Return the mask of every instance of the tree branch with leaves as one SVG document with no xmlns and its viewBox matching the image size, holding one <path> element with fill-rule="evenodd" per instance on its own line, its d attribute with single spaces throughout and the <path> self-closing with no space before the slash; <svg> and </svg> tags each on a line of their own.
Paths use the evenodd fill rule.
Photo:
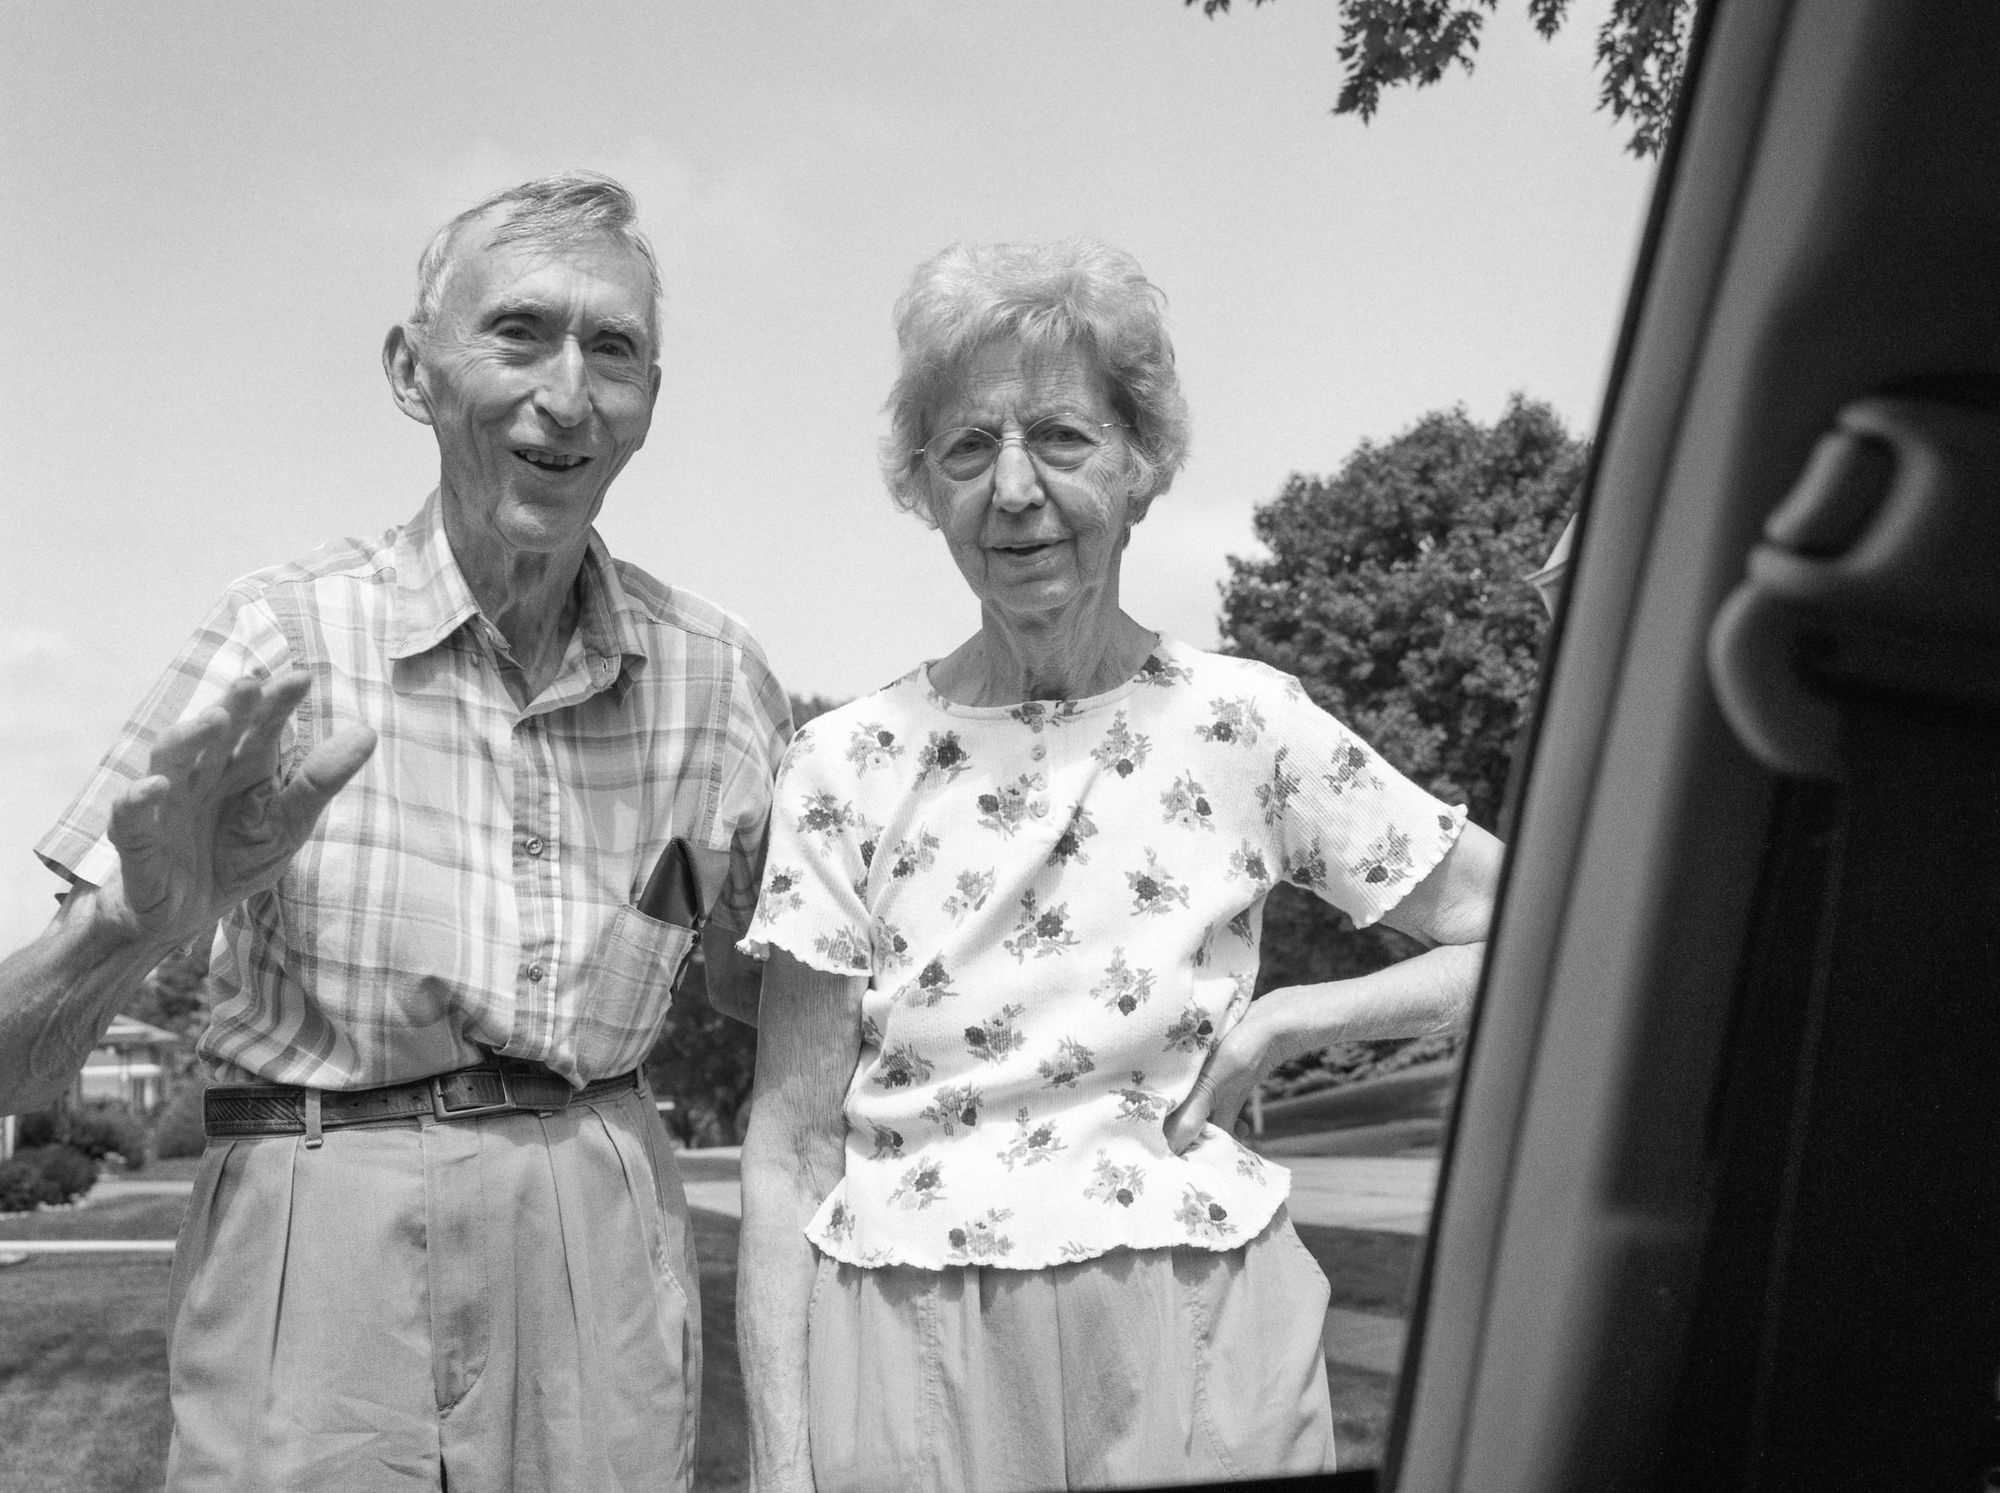
<svg viewBox="0 0 2000 1493">
<path fill-rule="evenodd" d="M 1342 41 L 1336 49 L 1344 74 L 1332 113 L 1358 115 L 1365 124 L 1376 114 L 1384 90 L 1404 85 L 1422 88 L 1438 83 L 1453 65 L 1471 73 L 1488 12 L 1498 13 L 1501 0 L 1340 0 Z M 1596 57 L 1600 80 L 1600 106 L 1631 126 L 1628 148 L 1640 157 L 1656 156 L 1664 145 L 1684 74 L 1694 0 L 1612 0 L 1612 9 L 1598 31 Z M 1569 18 L 1571 0 L 1525 0 L 1529 20 L 1544 39 L 1554 38 Z M 1188 7 L 1198 4 L 1209 19 L 1230 11 L 1232 0 L 1183 0 Z"/>
</svg>

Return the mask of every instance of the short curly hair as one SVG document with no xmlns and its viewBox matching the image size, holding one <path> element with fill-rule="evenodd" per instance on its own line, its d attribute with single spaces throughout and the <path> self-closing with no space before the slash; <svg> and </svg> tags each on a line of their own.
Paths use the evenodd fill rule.
<svg viewBox="0 0 2000 1493">
<path fill-rule="evenodd" d="M 500 217 L 486 240 L 487 245 L 521 242 L 552 248 L 595 237 L 608 237 L 623 243 L 645 264 L 649 281 L 648 326 L 657 356 L 662 282 L 655 251 L 637 224 L 637 204 L 628 189 L 611 177 L 585 170 L 573 170 L 531 180 L 495 193 L 455 216 L 434 234 L 419 260 L 416 301 L 408 323 L 420 333 L 431 325 L 441 307 L 445 285 L 456 259 L 458 230 L 497 211 Z"/>
<path fill-rule="evenodd" d="M 886 404 L 891 430 L 881 445 L 881 468 L 895 504 L 935 525 L 930 471 L 921 454 L 936 412 L 955 393 L 978 352 L 996 343 L 1013 342 L 1030 355 L 1079 352 L 1104 380 L 1114 412 L 1126 425 L 1133 462 L 1130 494 L 1135 520 L 1168 488 L 1186 460 L 1190 423 L 1164 321 L 1165 295 L 1147 280 L 1133 256 L 1092 239 L 1068 238 L 1044 243 L 954 244 L 919 266 L 894 310 L 901 369 Z"/>
</svg>

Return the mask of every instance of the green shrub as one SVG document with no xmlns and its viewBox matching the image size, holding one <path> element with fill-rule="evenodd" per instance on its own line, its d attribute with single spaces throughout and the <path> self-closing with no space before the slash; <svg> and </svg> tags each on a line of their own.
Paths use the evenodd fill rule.
<svg viewBox="0 0 2000 1493">
<path fill-rule="evenodd" d="M 98 1163 L 80 1151 L 58 1142 L 24 1149 L 0 1166 L 0 1211 L 22 1211 L 44 1205 L 54 1206 L 73 1202 L 89 1191 L 98 1176 Z"/>
<path fill-rule="evenodd" d="M 99 1169 L 97 1162 L 85 1153 L 67 1144 L 58 1143 L 28 1154 L 35 1156 L 43 1178 L 43 1202 L 55 1205 L 73 1202 L 87 1193 L 96 1181 Z"/>
<path fill-rule="evenodd" d="M 203 1084 L 197 1080 L 181 1086 L 155 1118 L 151 1138 L 152 1154 L 160 1159 L 201 1155 L 205 1147 L 202 1111 Z"/>
<path fill-rule="evenodd" d="M 29 1160 L 18 1155 L 5 1161 L 0 1161 L 0 1213 L 26 1212 L 38 1206 L 40 1199 L 41 1174 L 39 1167 Z"/>
<path fill-rule="evenodd" d="M 16 1143 L 22 1151 L 60 1144 L 74 1149 L 97 1162 L 121 1163 L 133 1171 L 144 1167 L 147 1153 L 145 1124 L 127 1104 L 114 1100 L 92 1100 L 75 1107 L 61 1106 L 17 1117 Z"/>
<path fill-rule="evenodd" d="M 137 1170 L 144 1166 L 147 1153 L 145 1125 L 127 1104 L 111 1100 L 90 1101 L 69 1113 L 55 1138 L 99 1162 L 122 1162 L 128 1169 Z"/>
</svg>

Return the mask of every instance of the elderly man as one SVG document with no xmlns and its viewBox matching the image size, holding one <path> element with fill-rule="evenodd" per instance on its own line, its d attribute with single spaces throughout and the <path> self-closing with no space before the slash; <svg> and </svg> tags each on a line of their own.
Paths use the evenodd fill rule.
<svg viewBox="0 0 2000 1493">
<path fill-rule="evenodd" d="M 712 983 L 755 980 L 731 947 L 753 911 L 775 762 L 790 731 L 785 697 L 742 627 L 708 604 L 609 557 L 591 525 L 612 481 L 645 439 L 659 385 L 657 267 L 622 186 L 580 172 L 531 182 L 484 201 L 442 229 L 422 258 L 416 311 L 388 335 L 383 360 L 396 404 L 437 436 L 440 484 L 413 521 L 372 541 L 344 541 L 237 583 L 169 669 L 38 853 L 73 884 L 51 929 L 0 967 L 0 1109 L 33 1105 L 62 1090 L 124 996 L 168 950 L 214 932 L 206 1150 L 180 1238 L 170 1300 L 174 1489 L 605 1489 L 686 1487 L 690 1478 L 700 1375 L 698 1298 L 683 1191 L 640 1069 L 693 935 L 632 904 L 672 838 L 685 840 L 720 928 L 706 942 Z"/>
</svg>

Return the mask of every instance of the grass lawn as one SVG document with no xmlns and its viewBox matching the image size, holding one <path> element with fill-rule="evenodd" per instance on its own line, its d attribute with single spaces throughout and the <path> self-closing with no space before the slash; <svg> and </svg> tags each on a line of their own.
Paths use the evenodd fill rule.
<svg viewBox="0 0 2000 1493">
<path fill-rule="evenodd" d="M 1332 1307 L 1381 1316 L 1404 1318 L 1423 1240 L 1411 1235 L 1294 1223 L 1300 1237 L 1330 1280 Z M 1394 1375 L 1375 1373 L 1348 1365 L 1329 1363 L 1328 1372 L 1340 1467 L 1353 1468 L 1380 1465 L 1395 1385 Z"/>
<path fill-rule="evenodd" d="M 82 1207 L 48 1210 L 20 1217 L 0 1218 L 0 1249 L 11 1239 L 69 1240 L 96 1239 L 147 1240 L 175 1238 L 186 1203 L 185 1197 L 170 1195 L 141 1195 L 88 1203 Z"/>
<path fill-rule="evenodd" d="M 162 1258 L 42 1257 L 0 1269 L 0 1493 L 139 1493 L 160 1487 L 168 1436 L 165 1317 L 170 1260 Z"/>
<path fill-rule="evenodd" d="M 125 1260 L 115 1257 L 38 1257 L 0 1272 L 0 1493 L 137 1493 L 159 1487 L 168 1433 L 164 1315 L 169 1263 L 164 1257 Z M 696 1488 L 702 1493 L 736 1493 L 745 1486 L 746 1441 L 741 1374 L 734 1340 L 736 1219 L 697 1210 L 691 1215 L 702 1271 L 704 1360 L 702 1425 L 697 1448 Z M 1410 1236 L 1300 1225 L 1300 1236 L 1328 1274 L 1336 1306 L 1388 1316 L 1402 1316 L 1420 1240 Z M 184 1205 L 177 1197 L 135 1197 L 0 1223 L 0 1242 L 7 1238 L 171 1238 Z M 1329 1379 L 1343 1467 L 1379 1463 L 1394 1381 L 1387 1376 L 1330 1364 Z"/>
<path fill-rule="evenodd" d="M 0 1269 L 0 1493 L 150 1493 L 160 1487 L 168 1436 L 165 1312 L 170 1262 L 166 1257 L 43 1256 Z M 704 1362 L 702 1427 L 697 1447 L 697 1489 L 702 1493 L 732 1493 L 745 1487 L 746 1441 L 740 1372 L 734 1342 L 736 1220 L 696 1210 L 691 1216 L 702 1266 Z M 179 1222 L 180 1198 L 128 1198 L 0 1223 L 0 1238 L 171 1238 Z"/>
<path fill-rule="evenodd" d="M 747 1487 L 747 1435 L 741 1373 L 735 1342 L 735 1267 L 739 1227 L 736 1218 L 694 1209 L 690 1212 L 700 1268 L 704 1350 L 701 1423 L 697 1442 L 695 1485 L 696 1493 L 733 1493 Z"/>
<path fill-rule="evenodd" d="M 1294 1223 L 1297 1234 L 1330 1280 L 1332 1307 L 1390 1317 L 1406 1317 L 1423 1240 L 1415 1235 Z"/>
</svg>

